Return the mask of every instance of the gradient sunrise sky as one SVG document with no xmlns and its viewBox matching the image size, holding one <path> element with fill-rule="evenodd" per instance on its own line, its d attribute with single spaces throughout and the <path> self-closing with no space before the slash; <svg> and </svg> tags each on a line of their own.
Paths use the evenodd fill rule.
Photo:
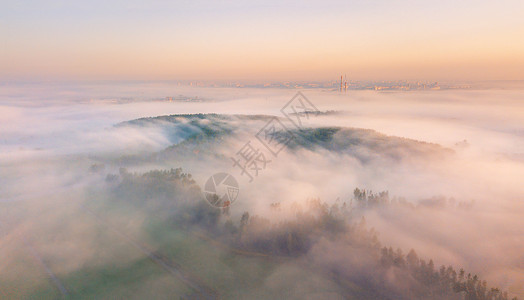
<svg viewBox="0 0 524 300">
<path fill-rule="evenodd" d="M 200 1 L 138 1 L 130 0 L 52 1 L 0 0 L 0 79 L 11 80 L 44 79 L 175 80 L 322 80 L 335 79 L 343 72 L 353 79 L 494 80 L 524 80 L 524 1 L 449 1 L 387 1 L 383 0 L 313 1 Z"/>
</svg>

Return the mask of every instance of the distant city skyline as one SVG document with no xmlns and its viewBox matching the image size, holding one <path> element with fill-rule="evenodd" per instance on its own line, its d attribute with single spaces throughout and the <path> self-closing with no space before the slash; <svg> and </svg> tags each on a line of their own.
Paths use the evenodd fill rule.
<svg viewBox="0 0 524 300">
<path fill-rule="evenodd" d="M 3 3 L 0 12 L 0 80 L 252 80 L 256 81 L 289 80 L 332 81 L 346 73 L 349 80 L 426 80 L 433 81 L 456 80 L 524 80 L 524 3 L 520 1 L 393 1 L 380 0 L 362 1 L 233 1 L 112 1 L 108 3 L 98 0 L 88 2 L 54 1 L 22 1 Z"/>
</svg>

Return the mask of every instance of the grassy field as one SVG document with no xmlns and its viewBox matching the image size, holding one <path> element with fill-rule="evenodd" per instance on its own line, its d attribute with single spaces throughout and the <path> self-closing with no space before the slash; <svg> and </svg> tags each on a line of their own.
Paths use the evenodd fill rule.
<svg viewBox="0 0 524 300">
<path fill-rule="evenodd" d="M 340 288 L 325 275 L 316 273 L 305 263 L 298 262 L 292 258 L 278 258 L 239 251 L 219 242 L 205 233 L 180 228 L 139 207 L 108 199 L 106 194 L 89 195 L 89 201 L 85 203 L 70 201 L 54 202 L 56 206 L 51 207 L 23 205 L 30 208 L 24 213 L 32 220 L 29 227 L 13 231 L 0 243 L 0 253 L 5 260 L 0 260 L 0 299 L 170 299 L 207 295 L 222 299 L 239 299 L 302 298 L 306 295 L 310 298 L 339 298 Z M 17 210 L 17 204 L 11 204 L 3 212 L 3 216 L 9 216 L 9 210 Z M 67 196 L 56 195 L 57 199 L 74 199 L 74 193 Z M 299 282 L 289 285 L 290 280 Z"/>
</svg>

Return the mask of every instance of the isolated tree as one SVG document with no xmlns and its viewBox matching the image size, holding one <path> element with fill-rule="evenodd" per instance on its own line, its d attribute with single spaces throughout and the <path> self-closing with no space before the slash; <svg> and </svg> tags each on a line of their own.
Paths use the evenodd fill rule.
<svg viewBox="0 0 524 300">
<path fill-rule="evenodd" d="M 249 214 L 248 212 L 244 212 L 241 217 L 240 224 L 240 229 L 241 231 L 245 229 L 249 223 Z"/>
</svg>

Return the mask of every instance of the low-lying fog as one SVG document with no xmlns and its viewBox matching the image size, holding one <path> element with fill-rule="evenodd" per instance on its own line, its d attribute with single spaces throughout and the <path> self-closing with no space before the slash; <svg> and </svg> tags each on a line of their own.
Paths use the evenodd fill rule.
<svg viewBox="0 0 524 300">
<path fill-rule="evenodd" d="M 239 134 L 212 150 L 224 157 L 198 159 L 181 156 L 162 161 L 126 164 L 120 157 L 147 155 L 161 151 L 184 139 L 160 123 L 143 126 L 113 126 L 119 123 L 139 118 L 178 114 L 204 113 L 282 116 L 280 109 L 296 94 L 297 90 L 276 89 L 238 89 L 189 87 L 166 83 L 95 83 L 89 84 L 15 84 L 0 86 L 0 258 L 0 281 L 10 283 L 22 280 L 39 282 L 26 260 L 18 251 L 28 243 L 46 260 L 46 256 L 59 258 L 50 272 L 57 275 L 75 272 L 114 258 L 92 259 L 100 246 L 98 230 L 82 222 L 82 205 L 86 199 L 85 190 L 102 186 L 105 177 L 89 171 L 92 164 L 105 163 L 105 173 L 118 173 L 120 166 L 134 172 L 183 167 L 202 187 L 210 175 L 225 171 L 236 177 L 240 185 L 239 197 L 231 208 L 231 215 L 238 219 L 244 211 L 265 216 L 276 221 L 287 217 L 286 207 L 317 197 L 327 202 L 353 205 L 353 191 L 356 187 L 377 192 L 388 190 L 390 197 L 403 197 L 417 208 L 396 207 L 365 211 L 367 225 L 377 229 L 382 244 L 405 250 L 416 249 L 419 256 L 434 259 L 435 265 L 448 264 L 471 271 L 515 296 L 524 297 L 524 90 L 455 90 L 398 92 L 350 91 L 343 93 L 313 89 L 301 91 L 320 111 L 337 111 L 329 114 L 313 115 L 304 121 L 304 127 L 340 127 L 372 129 L 381 134 L 435 144 L 415 156 L 402 142 L 392 142 L 387 149 L 381 146 L 381 135 L 370 134 L 369 139 L 376 139 L 376 146 L 358 147 L 339 152 L 321 148 L 284 150 L 268 164 L 251 183 L 229 159 L 248 141 L 256 142 L 255 135 L 266 121 L 231 121 Z M 270 203 L 281 203 L 284 211 L 276 213 L 270 210 Z M 393 159 L 382 154 L 393 150 L 401 159 Z M 429 199 L 439 203 L 432 205 L 416 205 Z M 134 220 L 140 220 L 140 216 L 129 216 Z M 344 140 L 344 134 L 335 137 Z"/>
</svg>

